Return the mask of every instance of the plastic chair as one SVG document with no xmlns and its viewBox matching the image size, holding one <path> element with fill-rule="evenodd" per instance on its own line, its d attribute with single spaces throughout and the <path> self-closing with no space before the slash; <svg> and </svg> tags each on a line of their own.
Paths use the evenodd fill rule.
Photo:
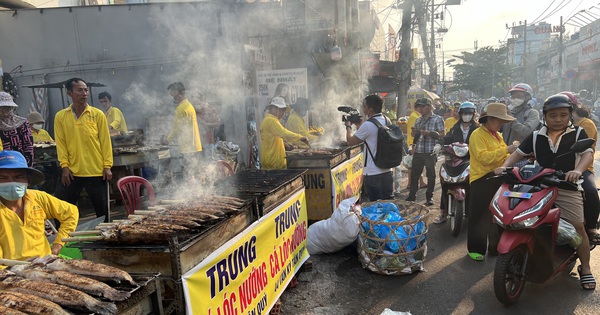
<svg viewBox="0 0 600 315">
<path fill-rule="evenodd" d="M 224 176 L 222 177 L 227 177 L 233 175 L 234 173 L 233 169 L 229 163 L 223 160 L 218 160 L 217 162 L 216 160 L 217 169 L 220 175 Z"/>
<path fill-rule="evenodd" d="M 142 191 L 142 186 L 147 190 L 148 198 L 151 206 L 155 206 L 155 194 L 154 189 L 152 185 L 149 181 L 142 177 L 136 176 L 125 176 L 127 177 L 120 178 L 117 182 L 117 186 L 120 192 L 126 210 L 128 214 L 133 214 L 135 210 L 141 209 L 142 201 L 141 203 Z"/>
</svg>

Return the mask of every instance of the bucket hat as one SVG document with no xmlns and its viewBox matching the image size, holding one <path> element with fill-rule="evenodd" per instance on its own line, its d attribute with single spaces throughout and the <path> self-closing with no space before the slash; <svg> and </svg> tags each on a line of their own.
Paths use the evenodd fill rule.
<svg viewBox="0 0 600 315">
<path fill-rule="evenodd" d="M 27 117 L 29 124 L 44 123 L 45 121 L 42 116 L 39 112 L 31 112 Z"/>
<path fill-rule="evenodd" d="M 43 173 L 35 169 L 28 167 L 25 157 L 18 151 L 5 150 L 0 152 L 0 170 L 5 169 L 22 169 L 27 171 L 28 177 L 29 185 L 34 185 L 38 184 L 44 180 L 44 176 Z"/>
<path fill-rule="evenodd" d="M 499 103 L 491 103 L 486 106 L 486 111 L 482 113 L 479 119 L 481 119 L 485 117 L 494 117 L 502 120 L 509 121 L 513 121 L 517 118 L 511 117 L 513 116 L 508 115 L 507 111 L 507 107 L 505 104 Z"/>
<path fill-rule="evenodd" d="M 18 105 L 14 102 L 13 98 L 9 93 L 5 92 L 0 92 L 0 106 L 7 107 L 18 107 Z"/>
</svg>

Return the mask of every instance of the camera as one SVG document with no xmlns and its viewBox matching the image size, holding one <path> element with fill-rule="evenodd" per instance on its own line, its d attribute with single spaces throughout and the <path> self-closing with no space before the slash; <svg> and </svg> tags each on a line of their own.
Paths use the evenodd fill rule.
<svg viewBox="0 0 600 315">
<path fill-rule="evenodd" d="M 342 121 L 344 122 L 348 121 L 352 123 L 358 123 L 362 121 L 362 116 L 357 109 L 354 108 L 349 106 L 339 106 L 338 109 L 340 111 L 349 114 L 347 115 L 343 115 L 342 117 Z"/>
</svg>

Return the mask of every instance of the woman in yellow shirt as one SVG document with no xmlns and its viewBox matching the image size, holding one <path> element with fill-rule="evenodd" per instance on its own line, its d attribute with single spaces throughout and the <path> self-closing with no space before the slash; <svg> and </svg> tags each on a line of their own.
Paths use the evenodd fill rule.
<svg viewBox="0 0 600 315">
<path fill-rule="evenodd" d="M 54 142 L 53 138 L 49 134 L 46 130 L 42 129 L 45 122 L 42 116 L 39 112 L 31 112 L 27 118 L 29 122 L 33 138 L 33 143 L 48 142 Z"/>
<path fill-rule="evenodd" d="M 479 119 L 481 126 L 474 131 L 469 139 L 470 161 L 470 183 L 468 233 L 468 254 L 471 259 L 478 261 L 482 261 L 486 252 L 493 254 L 497 252 L 497 246 L 499 239 L 498 229 L 493 223 L 489 205 L 494 195 L 503 182 L 501 178 L 490 179 L 494 175 L 494 170 L 502 165 L 509 155 L 516 150 L 517 145 L 506 145 L 499 131 L 504 124 L 516 119 L 508 114 L 506 105 L 499 103 L 492 103 L 487 106 L 487 111 L 482 113 Z"/>
</svg>

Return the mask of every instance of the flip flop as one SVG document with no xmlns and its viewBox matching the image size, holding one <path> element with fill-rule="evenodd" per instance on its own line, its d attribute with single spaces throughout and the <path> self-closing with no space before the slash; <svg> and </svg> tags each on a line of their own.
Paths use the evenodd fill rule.
<svg viewBox="0 0 600 315">
<path fill-rule="evenodd" d="M 593 232 L 592 233 L 588 233 L 588 237 L 589 239 L 590 245 L 600 245 L 600 234 Z"/>
<path fill-rule="evenodd" d="M 473 253 L 468 253 L 468 256 L 473 260 L 478 261 L 482 261 L 484 260 L 484 256 L 482 254 L 471 252 Z"/>
<path fill-rule="evenodd" d="M 588 274 L 582 275 L 581 270 L 581 264 L 577 269 L 579 276 L 580 280 L 580 284 L 583 290 L 595 290 L 596 286 L 596 281 L 593 275 L 592 274 Z"/>
</svg>

